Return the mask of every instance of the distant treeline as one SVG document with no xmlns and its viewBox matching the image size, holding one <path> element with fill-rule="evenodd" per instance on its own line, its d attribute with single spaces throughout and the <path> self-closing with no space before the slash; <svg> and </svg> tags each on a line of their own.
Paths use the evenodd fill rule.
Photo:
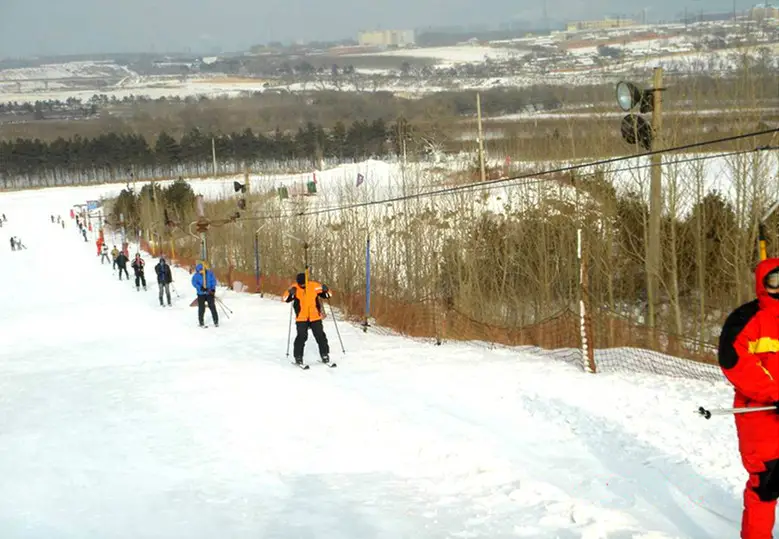
<svg viewBox="0 0 779 539">
<path fill-rule="evenodd" d="M 36 139 L 19 139 L 0 142 L 0 174 L 5 188 L 89 182 L 88 178 L 77 179 L 84 173 L 103 171 L 93 181 L 117 176 L 126 177 L 131 173 L 156 175 L 174 175 L 186 172 L 197 174 L 210 172 L 212 160 L 212 142 L 220 163 L 232 163 L 239 168 L 242 164 L 266 161 L 308 161 L 312 166 L 326 158 L 352 161 L 374 157 L 379 158 L 402 152 L 402 139 L 408 140 L 406 152 L 413 153 L 413 127 L 403 118 L 389 125 L 379 118 L 373 122 L 357 121 L 348 126 L 340 121 L 331 130 L 310 122 L 293 134 L 280 131 L 270 134 L 254 133 L 251 129 L 227 134 L 213 134 L 194 129 L 177 139 L 163 131 L 151 142 L 142 135 L 109 133 L 93 138 L 59 138 L 49 143 Z"/>
</svg>

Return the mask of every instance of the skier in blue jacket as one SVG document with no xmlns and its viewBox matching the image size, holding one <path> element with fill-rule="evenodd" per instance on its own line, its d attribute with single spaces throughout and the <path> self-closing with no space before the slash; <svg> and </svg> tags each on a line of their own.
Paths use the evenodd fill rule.
<svg viewBox="0 0 779 539">
<path fill-rule="evenodd" d="M 205 327 L 204 322 L 205 307 L 207 303 L 211 313 L 213 321 L 215 327 L 218 327 L 218 314 L 215 305 L 215 289 L 217 285 L 216 279 L 212 271 L 204 267 L 203 263 L 198 263 L 195 268 L 195 272 L 192 277 L 192 284 L 197 292 L 198 316 L 199 327 Z"/>
</svg>

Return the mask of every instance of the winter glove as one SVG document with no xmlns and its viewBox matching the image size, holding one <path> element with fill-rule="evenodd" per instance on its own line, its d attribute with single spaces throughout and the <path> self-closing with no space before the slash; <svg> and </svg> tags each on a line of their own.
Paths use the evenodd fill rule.
<svg viewBox="0 0 779 539">
<path fill-rule="evenodd" d="M 774 405 L 776 408 L 775 412 L 779 414 L 779 401 L 773 403 L 773 407 Z"/>
<path fill-rule="evenodd" d="M 215 291 L 214 289 L 210 289 L 209 291 L 208 289 L 208 293 L 211 295 L 215 295 Z"/>
<path fill-rule="evenodd" d="M 296 288 L 294 287 L 290 287 L 288 290 L 288 294 L 290 298 L 294 298 L 296 295 Z"/>
</svg>

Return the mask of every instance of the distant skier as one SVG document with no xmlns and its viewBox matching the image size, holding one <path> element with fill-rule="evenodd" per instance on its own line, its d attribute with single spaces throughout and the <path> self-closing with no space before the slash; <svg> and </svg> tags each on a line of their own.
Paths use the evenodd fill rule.
<svg viewBox="0 0 779 539">
<path fill-rule="evenodd" d="M 116 265 L 119 270 L 119 280 L 122 281 L 122 271 L 128 279 L 129 281 L 129 275 L 127 269 L 127 264 L 129 261 L 128 257 L 123 253 L 119 253 L 115 261 Z"/>
<path fill-rule="evenodd" d="M 109 258 L 108 248 L 106 244 L 104 243 L 102 244 L 101 245 L 101 265 L 105 263 L 106 262 L 110 261 Z"/>
<path fill-rule="evenodd" d="M 159 288 L 159 301 L 161 306 L 164 306 L 163 299 L 163 292 L 165 293 L 167 301 L 167 305 L 171 306 L 170 284 L 172 283 L 172 273 L 171 268 L 167 263 L 164 257 L 160 257 L 159 263 L 154 267 Z"/>
<path fill-rule="evenodd" d="M 53 214 L 49 217 L 51 217 L 51 222 L 53 223 L 55 222 L 55 218 Z"/>
<path fill-rule="evenodd" d="M 282 300 L 288 303 L 292 302 L 294 311 L 296 315 L 296 336 L 293 347 L 293 356 L 297 364 L 303 364 L 304 347 L 308 337 L 308 330 L 310 329 L 317 343 L 321 360 L 325 363 L 329 363 L 329 344 L 323 326 L 323 308 L 321 300 L 330 298 L 331 294 L 327 286 L 316 281 L 306 279 L 306 273 L 299 273 L 296 277 L 296 282 L 287 290 L 287 294 Z"/>
<path fill-rule="evenodd" d="M 86 229 L 82 227 L 81 231 L 84 239 L 84 241 L 88 243 L 87 232 L 87 230 Z"/>
<path fill-rule="evenodd" d="M 12 251 L 15 251 L 16 249 L 16 245 L 15 238 L 13 237 L 10 238 L 10 243 Z"/>
<path fill-rule="evenodd" d="M 757 299 L 739 307 L 726 318 L 719 340 L 718 360 L 724 374 L 735 388 L 734 407 L 738 409 L 771 406 L 779 407 L 779 359 L 777 354 L 779 339 L 779 257 L 760 261 L 755 270 Z M 776 503 L 779 496 L 779 408 L 777 410 L 735 414 L 735 422 L 742 463 L 749 475 L 744 492 L 741 539 L 770 539 L 774 528 Z"/>
<path fill-rule="evenodd" d="M 120 253 L 120 252 L 114 244 L 112 251 L 111 249 L 111 255 L 113 263 L 112 265 L 112 269 L 115 269 L 117 266 L 117 258 Z"/>
<path fill-rule="evenodd" d="M 147 290 L 147 288 L 144 271 L 145 271 L 145 262 L 141 257 L 139 253 L 136 253 L 134 261 L 132 263 L 132 267 L 134 270 L 135 282 L 136 288 L 139 292 L 141 284 L 142 284 L 144 290 Z"/>
<path fill-rule="evenodd" d="M 192 285 L 197 291 L 198 318 L 199 326 L 204 327 L 205 306 L 208 305 L 213 321 L 215 327 L 219 326 L 219 319 L 215 304 L 215 291 L 217 284 L 216 278 L 210 269 L 206 269 L 202 263 L 198 263 L 195 268 L 195 272 L 192 277 Z"/>
<path fill-rule="evenodd" d="M 16 246 L 16 250 L 18 250 L 27 249 L 21 241 L 19 237 L 15 237 L 12 239 L 14 239 Z"/>
</svg>

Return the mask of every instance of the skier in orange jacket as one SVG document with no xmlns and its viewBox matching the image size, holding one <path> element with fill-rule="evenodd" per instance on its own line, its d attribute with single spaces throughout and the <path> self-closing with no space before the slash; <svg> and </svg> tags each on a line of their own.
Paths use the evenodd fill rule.
<svg viewBox="0 0 779 539">
<path fill-rule="evenodd" d="M 305 272 L 296 275 L 296 282 L 291 285 L 283 299 L 287 303 L 292 302 L 294 311 L 296 315 L 296 336 L 293 346 L 293 354 L 295 361 L 299 365 L 303 363 L 304 347 L 308 337 L 308 332 L 310 328 L 318 345 L 320 357 L 323 363 L 329 363 L 329 345 L 323 326 L 323 308 L 321 300 L 330 298 L 332 294 L 327 285 L 311 280 L 307 280 Z"/>
</svg>

